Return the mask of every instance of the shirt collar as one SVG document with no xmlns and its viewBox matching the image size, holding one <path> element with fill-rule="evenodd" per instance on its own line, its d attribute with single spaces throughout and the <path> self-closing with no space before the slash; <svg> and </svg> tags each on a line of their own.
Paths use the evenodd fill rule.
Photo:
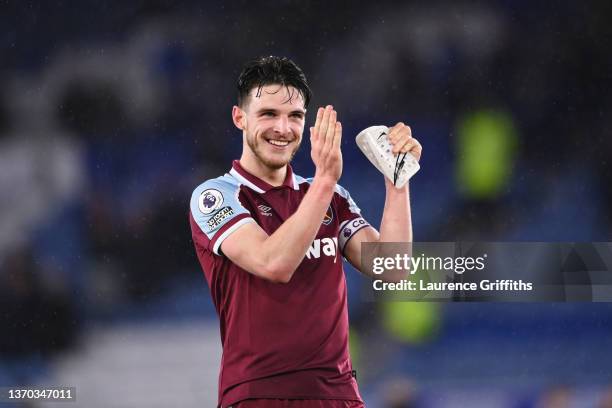
<svg viewBox="0 0 612 408">
<path fill-rule="evenodd" d="M 232 169 L 230 170 L 230 174 L 239 180 L 243 184 L 249 187 L 259 193 L 264 193 L 274 188 L 276 188 L 263 180 L 251 174 L 241 166 L 239 160 L 234 160 L 232 163 Z M 283 183 L 280 187 L 288 187 L 297 190 L 298 186 L 291 166 L 288 163 L 287 168 L 286 176 Z"/>
</svg>

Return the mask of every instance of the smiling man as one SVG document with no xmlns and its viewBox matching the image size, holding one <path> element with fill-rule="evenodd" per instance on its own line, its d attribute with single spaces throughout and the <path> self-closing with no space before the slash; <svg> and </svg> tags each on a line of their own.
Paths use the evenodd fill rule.
<svg viewBox="0 0 612 408">
<path fill-rule="evenodd" d="M 342 127 L 332 106 L 318 109 L 314 126 L 310 128 L 311 157 L 316 168 L 314 178 L 306 179 L 295 174 L 289 164 L 302 141 L 306 110 L 312 93 L 301 69 L 287 58 L 265 57 L 248 62 L 238 80 L 238 105 L 232 109 L 233 123 L 243 134 L 243 153 L 227 174 L 204 182 L 193 191 L 190 207 L 190 219 L 193 241 L 219 317 L 223 352 L 219 382 L 219 407 L 257 407 L 364 407 L 354 377 L 348 349 L 347 291 L 342 262 L 342 256 L 360 270 L 361 242 L 412 241 L 412 234 L 408 187 L 397 189 L 386 179 L 386 198 L 380 233 L 366 222 L 348 192 L 337 184 L 342 172 L 341 136 Z M 396 153 L 409 152 L 420 158 L 421 146 L 412 136 L 409 126 L 399 123 L 390 129 L 389 137 Z"/>
</svg>

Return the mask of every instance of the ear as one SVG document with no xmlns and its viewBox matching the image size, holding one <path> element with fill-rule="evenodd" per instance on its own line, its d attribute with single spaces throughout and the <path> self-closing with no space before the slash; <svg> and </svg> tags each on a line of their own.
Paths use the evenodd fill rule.
<svg viewBox="0 0 612 408">
<path fill-rule="evenodd" d="M 244 130 L 246 126 L 246 113 L 239 107 L 235 105 L 232 110 L 232 116 L 233 122 L 236 127 L 241 130 Z"/>
</svg>

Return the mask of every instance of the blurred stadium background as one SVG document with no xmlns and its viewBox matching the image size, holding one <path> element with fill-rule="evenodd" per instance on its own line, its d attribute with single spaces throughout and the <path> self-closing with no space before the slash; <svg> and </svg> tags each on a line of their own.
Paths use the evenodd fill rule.
<svg viewBox="0 0 612 408">
<path fill-rule="evenodd" d="M 612 241 L 612 139 L 609 131 L 612 125 L 612 8 L 609 2 L 385 2 L 320 4 L 287 0 L 258 5 L 247 2 L 95 1 L 7 2 L 0 2 L 0 385 L 60 385 L 77 387 L 77 407 L 214 407 L 220 350 L 216 315 L 194 253 L 187 220 L 190 191 L 203 180 L 224 173 L 241 150 L 241 135 L 232 125 L 229 112 L 235 100 L 235 82 L 243 61 L 258 55 L 287 55 L 303 67 L 315 93 L 308 121 L 317 105 L 333 103 L 343 120 L 345 166 L 341 183 L 349 189 L 370 222 L 379 222 L 384 196 L 382 179 L 355 147 L 352 138 L 365 126 L 406 121 L 424 146 L 422 169 L 411 183 L 415 238 L 420 241 Z M 369 407 L 612 407 L 612 307 L 608 304 L 448 304 L 406 303 L 375 305 L 360 301 L 364 280 L 347 268 L 350 293 L 351 345 L 361 389 Z M 297 172 L 308 176 L 312 172 L 307 141 L 293 163 Z"/>
</svg>

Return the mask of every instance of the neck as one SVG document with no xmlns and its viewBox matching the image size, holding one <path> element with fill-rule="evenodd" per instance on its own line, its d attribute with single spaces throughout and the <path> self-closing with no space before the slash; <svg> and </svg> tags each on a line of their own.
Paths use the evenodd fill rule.
<svg viewBox="0 0 612 408">
<path fill-rule="evenodd" d="M 263 180 L 272 186 L 276 187 L 282 185 L 286 177 L 287 171 L 287 167 L 286 165 L 278 169 L 273 169 L 262 163 L 253 156 L 243 153 L 239 161 L 242 167 L 251 174 Z"/>
</svg>

